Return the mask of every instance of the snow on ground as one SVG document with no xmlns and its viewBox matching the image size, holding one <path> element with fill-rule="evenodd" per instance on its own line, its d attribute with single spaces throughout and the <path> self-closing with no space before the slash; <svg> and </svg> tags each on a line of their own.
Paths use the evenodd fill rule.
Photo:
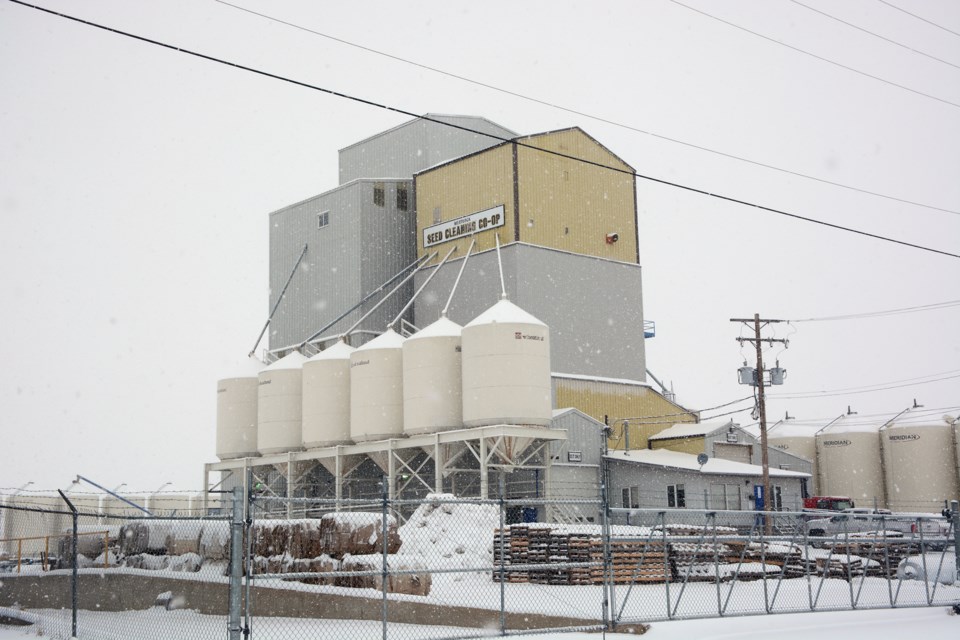
<svg viewBox="0 0 960 640">
<path fill-rule="evenodd" d="M 949 615 L 945 607 L 793 614 L 655 622 L 643 638 L 651 640 L 729 640 L 759 640 L 775 637 L 779 640 L 900 640 L 922 634 L 924 640 L 945 640 L 960 637 L 960 616 Z M 81 639 L 107 640 L 136 638 L 142 640 L 177 638 L 212 638 L 225 636 L 225 618 L 216 616 L 205 616 L 187 611 L 170 611 L 154 608 L 143 612 L 101 613 L 86 612 L 78 631 Z M 258 640 L 306 639 L 335 637 L 339 640 L 367 640 L 381 638 L 381 623 L 366 621 L 312 621 L 278 618 L 255 621 L 254 637 Z M 0 640 L 22 640 L 39 637 L 56 638 L 55 629 L 69 628 L 69 612 L 38 610 L 33 612 L 46 622 L 24 627 L 0 626 Z M 448 637 L 466 637 L 463 629 L 391 624 L 389 639 L 404 639 Z M 528 637 L 546 640 L 599 640 L 601 633 L 550 633 Z M 607 633 L 606 637 L 619 640 L 638 637 L 634 635 Z M 498 635 L 496 630 L 485 630 L 472 637 L 492 637 Z"/>
</svg>

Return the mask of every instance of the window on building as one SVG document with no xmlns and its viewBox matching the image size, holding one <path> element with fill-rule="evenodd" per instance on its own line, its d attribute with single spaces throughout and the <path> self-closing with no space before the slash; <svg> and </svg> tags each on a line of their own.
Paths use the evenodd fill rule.
<svg viewBox="0 0 960 640">
<path fill-rule="evenodd" d="M 686 508 L 685 495 L 685 488 L 683 484 L 676 484 L 674 485 L 667 485 L 667 506 L 671 508 Z"/>
<path fill-rule="evenodd" d="M 408 189 L 406 184 L 398 184 L 396 190 L 396 205 L 398 210 L 403 211 L 407 211 L 409 207 Z"/>
<path fill-rule="evenodd" d="M 627 487 L 622 489 L 622 508 L 631 508 L 635 509 L 640 507 L 639 494 L 639 486 L 634 486 L 632 487 Z"/>
<path fill-rule="evenodd" d="M 381 207 L 385 206 L 385 187 L 383 183 L 375 183 L 373 190 L 373 200 L 375 205 Z"/>
<path fill-rule="evenodd" d="M 317 227 L 318 229 L 326 227 L 329 223 L 330 211 L 325 211 L 317 214 Z"/>
<path fill-rule="evenodd" d="M 439 206 L 434 208 L 433 213 L 433 224 L 437 224 L 441 222 L 441 209 Z"/>
<path fill-rule="evenodd" d="M 771 491 L 773 499 L 771 506 L 773 511 L 783 511 L 782 491 L 782 487 L 778 485 L 771 486 Z"/>
<path fill-rule="evenodd" d="M 741 499 L 740 486 L 737 484 L 712 484 L 710 491 L 710 503 L 709 508 L 723 510 L 741 510 Z"/>
</svg>

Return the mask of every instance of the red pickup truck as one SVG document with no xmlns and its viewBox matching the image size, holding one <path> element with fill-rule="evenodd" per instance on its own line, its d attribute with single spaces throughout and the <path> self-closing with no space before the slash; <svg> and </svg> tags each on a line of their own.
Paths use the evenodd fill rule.
<svg viewBox="0 0 960 640">
<path fill-rule="evenodd" d="M 808 498 L 804 498 L 803 506 L 804 510 L 837 511 L 842 511 L 855 507 L 854 501 L 851 498 L 843 496 L 813 496 Z"/>
</svg>

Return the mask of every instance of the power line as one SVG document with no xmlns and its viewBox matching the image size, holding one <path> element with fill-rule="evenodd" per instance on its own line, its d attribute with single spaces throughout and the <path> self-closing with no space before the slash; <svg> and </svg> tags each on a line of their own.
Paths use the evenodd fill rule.
<svg viewBox="0 0 960 640">
<path fill-rule="evenodd" d="M 667 414 L 652 416 L 620 417 L 610 417 L 609 420 L 614 423 L 625 421 L 633 422 L 637 424 L 653 424 L 651 423 L 645 423 L 640 421 L 674 417 L 688 416 L 692 413 L 699 413 L 727 407 L 744 401 L 753 399 L 752 395 L 711 407 L 700 409 L 691 410 L 686 412 Z"/>
<path fill-rule="evenodd" d="M 685 4 L 677 0 L 668 0 L 679 6 L 760 38 L 827 63 L 852 72 L 927 98 L 952 106 L 960 108 L 960 104 L 890 81 L 824 57 L 764 35 L 732 22 Z"/>
<path fill-rule="evenodd" d="M 829 321 L 881 317 L 891 315 L 897 315 L 949 308 L 956 306 L 960 306 L 960 300 L 954 300 L 937 303 L 880 311 L 852 314 L 832 316 L 810 318 L 788 321 L 793 323 L 808 322 Z"/>
<path fill-rule="evenodd" d="M 628 175 L 659 184 L 665 185 L 732 203 L 752 207 L 759 210 L 840 230 L 920 250 L 960 259 L 960 255 L 811 218 L 724 195 L 612 166 L 523 142 L 521 138 L 506 138 L 453 123 L 447 122 L 367 99 L 358 97 L 205 54 L 162 42 L 18 0 L 8 0 L 13 3 L 119 35 L 219 64 L 359 103 L 497 140 L 569 160 Z"/>
<path fill-rule="evenodd" d="M 928 24 L 943 30 L 954 35 L 960 36 L 960 33 L 951 30 L 941 25 L 901 8 L 885 0 L 876 0 L 879 2 Z"/>
<path fill-rule="evenodd" d="M 945 64 L 960 70 L 960 65 L 955 64 L 946 60 L 937 57 L 876 33 L 832 15 L 819 9 L 815 8 L 797 0 L 790 0 L 792 3 L 824 16 L 838 22 L 887 42 L 903 48 L 917 54 Z"/>
<path fill-rule="evenodd" d="M 500 87 L 366 46 L 263 13 L 256 11 L 222 0 L 213 0 L 218 3 L 274 22 L 402 63 L 407 64 L 507 95 L 617 127 L 720 156 L 798 177 L 804 178 L 861 193 L 923 208 L 960 215 L 960 211 L 918 202 L 830 180 L 793 170 L 784 168 L 682 140 L 567 107 L 551 102 Z"/>
<path fill-rule="evenodd" d="M 879 386 L 890 385 L 918 381 L 923 381 L 929 378 L 938 378 L 935 381 L 939 380 L 938 376 L 944 376 L 953 377 L 953 374 L 960 374 L 960 370 L 952 370 L 904 379 L 854 387 L 819 391 L 787 392 L 780 395 L 787 396 L 797 394 L 804 395 L 831 392 L 852 391 L 867 389 Z"/>
<path fill-rule="evenodd" d="M 771 394 L 770 398 L 781 400 L 795 400 L 850 395 L 857 395 L 861 394 L 922 385 L 953 379 L 960 378 L 960 374 L 955 374 L 925 381 L 915 382 L 885 386 L 881 386 L 876 388 L 863 388 L 860 390 L 836 390 L 820 392 L 809 392 L 811 395 L 777 394 L 775 395 Z"/>
</svg>

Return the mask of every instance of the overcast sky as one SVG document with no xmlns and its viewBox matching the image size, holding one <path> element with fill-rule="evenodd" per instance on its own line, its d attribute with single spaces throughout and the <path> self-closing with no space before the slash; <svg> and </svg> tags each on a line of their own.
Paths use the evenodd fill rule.
<svg viewBox="0 0 960 640">
<path fill-rule="evenodd" d="M 0 4 L 0 274 L 0 487 L 65 487 L 77 473 L 110 486 L 200 488 L 203 463 L 214 461 L 216 381 L 249 351 L 268 312 L 267 213 L 337 185 L 337 149 L 407 120 L 406 116 L 259 76 L 86 26 L 2 0 Z M 960 5 L 952 0 L 746 1 L 498 2 L 236 2 L 324 34 L 504 89 L 499 92 L 259 17 L 212 0 L 159 2 L 37 0 L 44 6 L 142 36 L 416 113 L 479 114 L 522 134 L 579 125 L 644 175 L 951 253 L 960 252 Z M 647 343 L 648 367 L 691 409 L 707 409 L 750 394 L 736 382 L 736 370 L 752 350 L 741 351 L 732 317 L 753 316 L 795 320 L 905 308 L 960 300 L 960 260 L 804 222 L 641 179 L 638 194 L 644 308 L 658 335 Z M 960 411 L 960 304 L 920 313 L 779 325 L 775 337 L 790 337 L 790 349 L 767 352 L 790 372 L 777 393 L 816 397 L 770 399 L 770 422 L 789 414 L 822 425 L 851 407 L 878 424 L 917 400 L 931 418 Z M 523 94 L 597 119 L 506 94 Z M 749 411 L 732 417 L 749 425 Z"/>
</svg>

